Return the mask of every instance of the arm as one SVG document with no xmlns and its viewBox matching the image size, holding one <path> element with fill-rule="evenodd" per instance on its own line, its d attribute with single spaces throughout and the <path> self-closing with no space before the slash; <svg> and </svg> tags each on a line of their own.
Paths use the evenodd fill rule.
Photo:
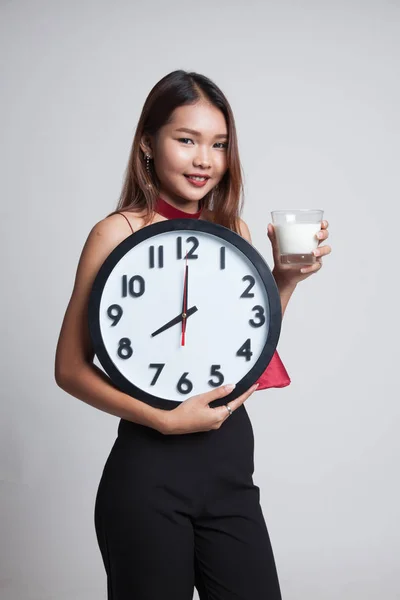
<svg viewBox="0 0 400 600">
<path fill-rule="evenodd" d="M 275 270 L 273 270 L 272 273 L 275 279 L 278 289 L 280 295 L 282 311 L 282 316 L 284 315 L 287 305 L 296 286 L 285 282 L 276 276 Z M 246 223 L 241 219 L 240 219 L 239 223 L 241 236 L 251 243 L 252 243 L 250 232 L 248 227 Z"/>
<path fill-rule="evenodd" d="M 96 224 L 88 236 L 79 261 L 73 291 L 63 321 L 57 345 L 55 361 L 55 378 L 58 385 L 69 394 L 100 410 L 121 418 L 154 428 L 162 432 L 164 427 L 165 411 L 154 408 L 118 390 L 101 370 L 93 364 L 94 354 L 91 343 L 87 320 L 87 304 L 92 285 L 99 268 L 110 253 L 126 236 L 126 225 L 119 215 L 113 215 Z"/>
<path fill-rule="evenodd" d="M 296 288 L 296 285 L 292 285 L 280 280 L 275 274 L 273 269 L 272 273 L 275 279 L 278 289 L 281 301 L 282 313 L 282 318 L 284 314 L 288 303 L 293 293 Z"/>
</svg>

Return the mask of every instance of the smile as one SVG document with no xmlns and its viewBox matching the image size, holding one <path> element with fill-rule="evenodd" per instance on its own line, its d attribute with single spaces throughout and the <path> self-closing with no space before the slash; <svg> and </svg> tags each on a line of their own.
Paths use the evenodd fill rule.
<svg viewBox="0 0 400 600">
<path fill-rule="evenodd" d="M 204 176 L 193 176 L 185 175 L 185 178 L 192 184 L 196 186 L 204 186 L 207 182 L 209 178 L 210 177 Z"/>
</svg>

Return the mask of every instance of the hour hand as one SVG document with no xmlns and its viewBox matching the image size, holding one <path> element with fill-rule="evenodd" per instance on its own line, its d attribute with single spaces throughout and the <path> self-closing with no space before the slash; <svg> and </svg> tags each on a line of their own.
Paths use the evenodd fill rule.
<svg viewBox="0 0 400 600">
<path fill-rule="evenodd" d="M 180 323 L 183 319 L 183 314 L 185 313 L 182 313 L 176 317 L 151 334 L 152 338 L 153 337 L 159 334 L 173 326 Z M 196 312 L 197 312 L 198 308 L 194 306 L 187 310 L 186 315 L 186 319 Z"/>
</svg>

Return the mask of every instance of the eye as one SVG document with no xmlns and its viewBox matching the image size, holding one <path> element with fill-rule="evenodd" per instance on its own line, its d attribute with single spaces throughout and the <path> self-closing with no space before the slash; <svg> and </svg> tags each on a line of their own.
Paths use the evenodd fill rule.
<svg viewBox="0 0 400 600">
<path fill-rule="evenodd" d="M 228 147 L 228 143 L 226 142 L 219 142 L 215 144 L 218 146 L 222 149 L 226 149 Z"/>
<path fill-rule="evenodd" d="M 194 141 L 189 138 L 180 138 L 177 140 L 183 143 L 187 143 L 185 142 L 188 141 L 192 142 Z"/>
</svg>

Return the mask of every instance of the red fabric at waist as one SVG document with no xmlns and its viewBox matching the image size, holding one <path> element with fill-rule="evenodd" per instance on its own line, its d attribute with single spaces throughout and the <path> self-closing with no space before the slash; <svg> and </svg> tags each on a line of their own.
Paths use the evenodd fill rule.
<svg viewBox="0 0 400 600">
<path fill-rule="evenodd" d="M 257 391 L 268 388 L 273 387 L 279 388 L 287 386 L 292 382 L 281 360 L 277 351 L 276 350 L 267 368 L 257 381 L 259 384 Z"/>
</svg>

